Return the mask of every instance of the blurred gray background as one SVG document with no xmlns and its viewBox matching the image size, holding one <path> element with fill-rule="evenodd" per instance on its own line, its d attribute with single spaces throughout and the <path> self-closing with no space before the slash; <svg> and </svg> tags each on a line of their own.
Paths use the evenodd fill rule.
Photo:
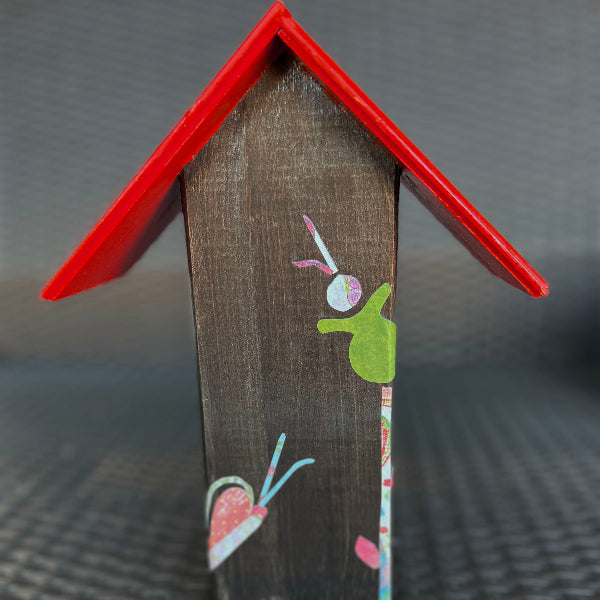
<svg viewBox="0 0 600 600">
<path fill-rule="evenodd" d="M 599 404 L 600 282 L 600 4 L 594 0 L 422 0 L 418 2 L 315 0 L 291 0 L 286 4 L 299 22 L 550 283 L 550 297 L 535 301 L 489 275 L 405 189 L 401 189 L 397 310 L 398 374 L 395 386 L 396 436 L 396 595 L 400 598 L 600 598 L 600 479 Z M 0 1 L 0 315 L 0 597 L 183 598 L 197 598 L 206 585 L 200 524 L 202 481 L 192 320 L 183 221 L 180 216 L 125 278 L 58 303 L 40 301 L 38 293 L 266 11 L 269 1 Z M 542 542 L 548 530 L 563 544 L 553 554 Z M 501 556 L 490 567 L 476 562 L 479 556 Z M 499 547 L 481 549 L 476 540 L 492 538 Z M 465 558 L 459 565 L 443 563 L 447 555 Z"/>
</svg>

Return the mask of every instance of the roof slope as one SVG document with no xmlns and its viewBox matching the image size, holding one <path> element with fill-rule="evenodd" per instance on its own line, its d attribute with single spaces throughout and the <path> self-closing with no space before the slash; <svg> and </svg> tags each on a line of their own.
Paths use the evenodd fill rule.
<svg viewBox="0 0 600 600">
<path fill-rule="evenodd" d="M 345 107 L 393 157 L 403 170 L 402 179 L 435 216 L 493 273 L 514 286 L 536 297 L 548 294 L 548 285 L 541 277 L 392 122 L 381 111 L 295 21 L 281 2 L 275 3 L 202 94 L 151 156 L 110 208 L 42 292 L 42 298 L 56 300 L 99 285 L 125 273 L 162 231 L 175 214 L 177 206 L 167 192 L 185 165 L 189 163 L 275 58 L 285 51 L 291 51 L 324 87 L 332 99 Z"/>
</svg>

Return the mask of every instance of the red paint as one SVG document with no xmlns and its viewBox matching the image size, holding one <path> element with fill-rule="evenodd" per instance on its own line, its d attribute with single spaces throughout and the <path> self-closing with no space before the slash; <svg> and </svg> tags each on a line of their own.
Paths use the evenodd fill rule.
<svg viewBox="0 0 600 600">
<path fill-rule="evenodd" d="M 170 222 L 179 207 L 168 203 L 165 194 L 184 166 L 190 162 L 273 60 L 285 50 L 291 51 L 322 84 L 332 99 L 345 107 L 373 136 L 401 166 L 404 177 L 420 199 L 447 228 L 492 272 L 518 288 L 536 297 L 548 294 L 548 284 L 474 208 L 441 173 L 306 33 L 293 18 L 281 2 L 275 3 L 207 88 L 152 155 L 98 223 L 42 292 L 42 298 L 56 300 L 106 282 L 125 273 Z"/>
<path fill-rule="evenodd" d="M 263 506 L 257 505 L 252 508 L 251 515 L 255 515 L 260 517 L 264 519 L 267 516 L 268 512 L 267 508 Z"/>
</svg>

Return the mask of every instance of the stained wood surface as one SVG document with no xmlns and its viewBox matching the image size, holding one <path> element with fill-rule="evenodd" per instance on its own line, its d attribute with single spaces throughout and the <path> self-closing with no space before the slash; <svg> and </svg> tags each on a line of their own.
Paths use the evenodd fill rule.
<svg viewBox="0 0 600 600">
<path fill-rule="evenodd" d="M 348 359 L 349 333 L 318 333 L 318 319 L 353 316 L 380 285 L 395 282 L 398 176 L 395 162 L 345 113 L 330 101 L 319 85 L 286 56 L 270 67 L 182 174 L 182 196 L 187 232 L 196 328 L 206 464 L 208 484 L 222 476 L 237 475 L 249 482 L 258 498 L 278 436 L 284 431 L 287 437 L 275 477 L 275 482 L 297 459 L 314 458 L 316 462 L 297 471 L 268 505 L 268 514 L 259 530 L 216 570 L 217 598 L 272 599 L 377 598 L 378 574 L 360 562 L 353 552 L 358 534 L 377 543 L 380 499 L 380 417 L 381 385 L 362 380 L 353 372 Z M 328 306 L 325 293 L 332 277 L 313 267 L 302 270 L 292 265 L 292 260 L 323 259 L 303 221 L 303 213 L 311 217 L 341 272 L 358 277 L 364 291 L 358 306 L 344 314 Z M 393 293 L 381 314 L 392 319 Z"/>
</svg>

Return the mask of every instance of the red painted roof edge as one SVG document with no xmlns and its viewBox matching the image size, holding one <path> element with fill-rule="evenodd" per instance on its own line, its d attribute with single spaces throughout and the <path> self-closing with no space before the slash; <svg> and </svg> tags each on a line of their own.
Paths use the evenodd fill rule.
<svg viewBox="0 0 600 600">
<path fill-rule="evenodd" d="M 157 213 L 167 211 L 165 194 L 184 166 L 189 163 L 240 100 L 284 47 L 276 41 L 281 40 L 322 84 L 332 96 L 352 114 L 396 160 L 403 170 L 403 179 L 417 196 L 456 237 L 491 271 L 516 287 L 536 297 L 548 294 L 548 284 L 493 227 L 313 40 L 296 22 L 281 2 L 275 3 L 202 94 L 157 149 L 99 222 L 42 292 L 42 297 L 55 300 L 98 285 L 123 274 L 131 265 L 131 255 L 140 256 L 165 226 L 158 226 Z"/>
</svg>

